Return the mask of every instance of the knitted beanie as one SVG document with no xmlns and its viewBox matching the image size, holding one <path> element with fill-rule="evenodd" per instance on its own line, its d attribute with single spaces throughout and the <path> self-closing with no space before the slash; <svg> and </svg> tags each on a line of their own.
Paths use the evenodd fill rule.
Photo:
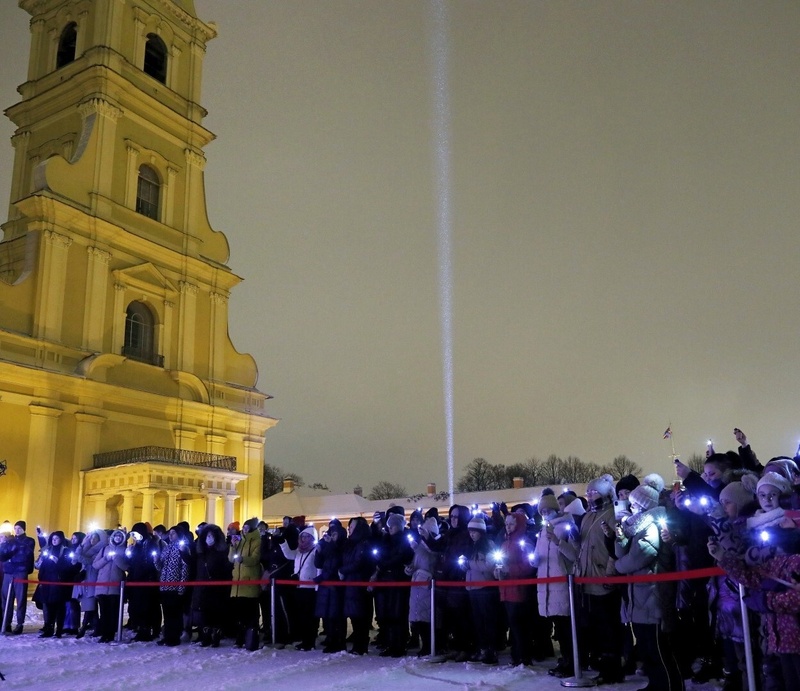
<svg viewBox="0 0 800 691">
<path fill-rule="evenodd" d="M 597 478 L 590 481 L 587 485 L 587 493 L 592 490 L 597 490 L 601 496 L 614 500 L 616 496 L 615 491 L 615 484 L 613 478 L 610 474 L 604 474 Z"/>
<path fill-rule="evenodd" d="M 559 507 L 557 499 L 554 495 L 543 495 L 538 504 L 538 509 L 540 513 L 544 510 L 550 510 L 559 511 L 560 507 Z"/>
<path fill-rule="evenodd" d="M 634 489 L 629 496 L 631 503 L 635 503 L 642 507 L 643 512 L 658 507 L 659 492 L 651 486 L 642 484 Z"/>
<path fill-rule="evenodd" d="M 719 499 L 720 503 L 731 502 L 737 506 L 740 511 L 755 499 L 754 495 L 741 481 L 734 481 L 725 486 L 720 492 Z"/>
<path fill-rule="evenodd" d="M 468 530 L 477 530 L 482 532 L 486 532 L 486 523 L 484 519 L 480 516 L 476 516 L 470 520 L 467 526 Z"/>
<path fill-rule="evenodd" d="M 782 495 L 787 495 L 792 493 L 792 487 L 789 481 L 784 477 L 776 472 L 769 471 L 763 475 L 757 484 L 757 492 L 763 485 L 770 485 L 776 487 Z"/>
<path fill-rule="evenodd" d="M 664 490 L 665 486 L 665 482 L 663 478 L 658 473 L 652 473 L 645 476 L 642 480 L 641 484 L 650 486 L 656 490 L 660 494 Z"/>
</svg>

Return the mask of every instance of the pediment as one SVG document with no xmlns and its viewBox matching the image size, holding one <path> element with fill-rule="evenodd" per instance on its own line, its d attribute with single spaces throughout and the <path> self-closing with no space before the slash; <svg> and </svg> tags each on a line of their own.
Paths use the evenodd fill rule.
<svg viewBox="0 0 800 691">
<path fill-rule="evenodd" d="M 116 282 L 127 287 L 143 291 L 163 297 L 177 294 L 176 286 L 163 275 L 153 264 L 148 262 L 136 266 L 114 271 Z"/>
</svg>

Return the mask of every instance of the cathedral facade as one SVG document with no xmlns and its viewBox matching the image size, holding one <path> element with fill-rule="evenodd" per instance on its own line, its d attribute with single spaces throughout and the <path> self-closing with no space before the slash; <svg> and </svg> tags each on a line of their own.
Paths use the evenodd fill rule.
<svg viewBox="0 0 800 691">
<path fill-rule="evenodd" d="M 13 181 L 0 250 L 0 454 L 8 469 L 0 481 L 0 518 L 73 531 L 145 520 L 169 526 L 181 520 L 223 524 L 261 514 L 265 433 L 278 422 L 265 413 L 267 395 L 256 389 L 258 372 L 254 358 L 236 351 L 228 334 L 228 300 L 241 279 L 228 268 L 229 248 L 225 235 L 209 227 L 204 186 L 205 147 L 214 137 L 201 123 L 206 113 L 200 104 L 203 58 L 216 29 L 198 18 L 192 0 L 19 0 L 20 7 L 30 15 L 31 44 L 27 78 L 19 88 L 21 101 L 5 110 L 15 127 Z"/>
</svg>

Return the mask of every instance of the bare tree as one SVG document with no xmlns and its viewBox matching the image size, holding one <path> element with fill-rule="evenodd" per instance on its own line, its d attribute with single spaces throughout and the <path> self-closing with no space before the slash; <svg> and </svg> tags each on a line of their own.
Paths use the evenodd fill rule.
<svg viewBox="0 0 800 691">
<path fill-rule="evenodd" d="M 408 495 L 407 490 L 401 485 L 386 481 L 381 481 L 373 487 L 367 498 L 372 501 L 405 497 Z"/>
<path fill-rule="evenodd" d="M 541 470 L 541 461 L 533 457 L 524 462 L 513 464 L 506 466 L 504 470 L 506 487 L 513 487 L 513 478 L 520 477 L 523 479 L 524 486 L 529 487 L 537 486 L 540 482 Z"/>
<path fill-rule="evenodd" d="M 501 465 L 494 465 L 482 458 L 476 458 L 467 465 L 465 472 L 458 481 L 456 487 L 456 491 L 461 492 L 472 492 L 502 489 L 508 487 L 506 477 L 505 466 Z"/>
<path fill-rule="evenodd" d="M 542 462 L 541 467 L 540 483 L 546 485 L 561 483 L 561 467 L 562 461 L 558 456 L 551 454 L 546 460 Z"/>
<path fill-rule="evenodd" d="M 287 478 L 292 479 L 297 487 L 303 486 L 304 482 L 302 477 L 293 473 L 285 473 L 281 468 L 265 463 L 264 469 L 263 486 L 263 499 L 283 491 L 283 480 Z"/>
<path fill-rule="evenodd" d="M 624 455 L 619 455 L 609 464 L 603 468 L 603 472 L 608 472 L 616 481 L 629 474 L 638 477 L 643 476 L 643 469 L 637 464 Z"/>
<path fill-rule="evenodd" d="M 690 456 L 690 457 L 686 465 L 692 470 L 700 474 L 704 473 L 704 468 L 706 456 L 695 453 Z"/>
</svg>

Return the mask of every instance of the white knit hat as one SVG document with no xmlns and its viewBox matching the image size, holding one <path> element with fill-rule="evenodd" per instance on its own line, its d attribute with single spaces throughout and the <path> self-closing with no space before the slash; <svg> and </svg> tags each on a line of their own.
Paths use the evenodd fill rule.
<svg viewBox="0 0 800 691">
<path fill-rule="evenodd" d="M 771 471 L 764 474 L 758 482 L 756 490 L 757 492 L 763 485 L 770 485 L 776 487 L 782 495 L 787 495 L 792 493 L 792 487 L 789 481 L 784 477 L 776 472 Z"/>
</svg>

